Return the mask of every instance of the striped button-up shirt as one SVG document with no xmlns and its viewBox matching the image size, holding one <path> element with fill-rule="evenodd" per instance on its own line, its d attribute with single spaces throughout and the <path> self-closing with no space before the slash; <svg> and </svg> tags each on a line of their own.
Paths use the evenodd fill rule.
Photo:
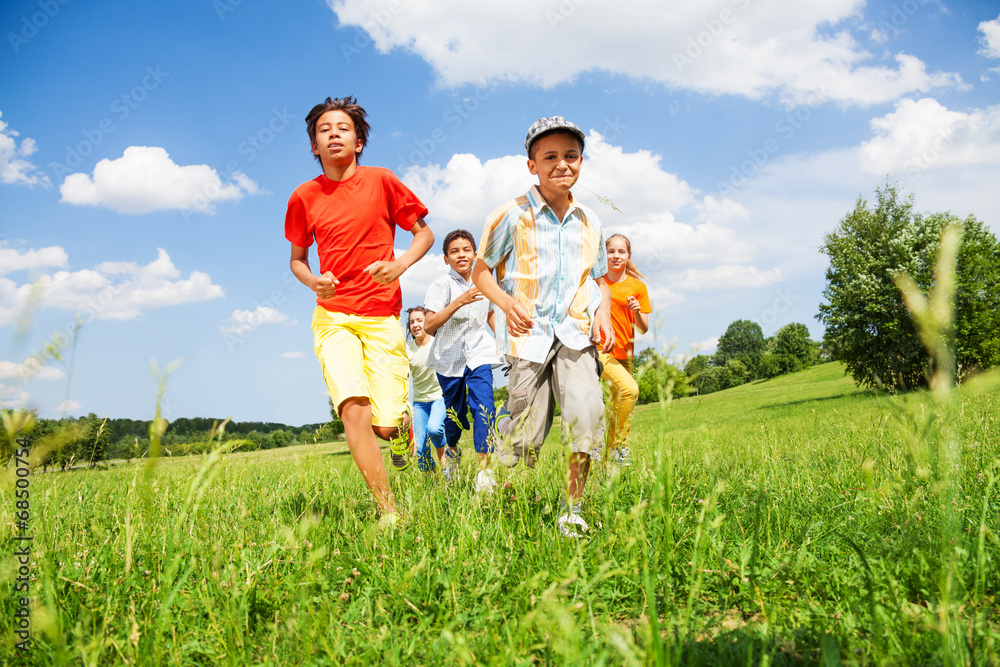
<svg viewBox="0 0 1000 667">
<path fill-rule="evenodd" d="M 505 313 L 496 309 L 496 327 L 499 353 L 535 362 L 543 362 L 556 337 L 570 349 L 581 350 L 592 344 L 590 340 L 592 316 L 601 297 L 596 281 L 607 273 L 607 258 L 600 221 L 594 212 L 571 198 L 570 207 L 561 222 L 544 201 L 536 186 L 527 193 L 501 206 L 487 220 L 477 256 L 495 272 L 498 285 L 526 308 L 534 324 L 526 335 L 512 337 L 507 330 Z"/>
</svg>

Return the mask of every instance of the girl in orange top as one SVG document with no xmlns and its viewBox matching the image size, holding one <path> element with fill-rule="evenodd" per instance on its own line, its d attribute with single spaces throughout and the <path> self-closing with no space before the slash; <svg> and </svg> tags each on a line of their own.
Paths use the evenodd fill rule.
<svg viewBox="0 0 1000 667">
<path fill-rule="evenodd" d="M 608 421 L 605 452 L 605 460 L 610 457 L 612 462 L 623 467 L 632 465 L 626 439 L 630 429 L 632 412 L 638 397 L 638 386 L 632 375 L 633 367 L 633 348 L 636 328 L 641 335 L 648 331 L 651 307 L 646 286 L 643 282 L 644 277 L 637 269 L 631 259 L 631 246 L 629 240 L 621 234 L 614 234 L 606 239 L 608 271 L 605 277 L 611 293 L 611 317 L 615 335 L 615 345 L 610 353 L 599 353 L 604 369 L 601 378 L 610 383 L 612 403 Z"/>
</svg>

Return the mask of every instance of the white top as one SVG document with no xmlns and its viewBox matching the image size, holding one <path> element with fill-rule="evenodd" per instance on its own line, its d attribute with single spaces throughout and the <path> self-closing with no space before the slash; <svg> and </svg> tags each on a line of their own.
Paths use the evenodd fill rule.
<svg viewBox="0 0 1000 667">
<path fill-rule="evenodd" d="M 421 346 L 412 340 L 408 340 L 406 344 L 411 374 L 411 380 L 413 388 L 413 402 L 430 402 L 442 398 L 442 392 L 436 377 L 436 372 L 427 366 L 428 357 L 432 343 Z"/>
<path fill-rule="evenodd" d="M 473 369 L 485 364 L 495 366 L 500 364 L 495 340 L 487 320 L 492 304 L 483 296 L 479 301 L 461 307 L 442 325 L 435 332 L 427 364 L 443 376 L 452 377 L 463 377 L 466 367 Z M 437 279 L 429 286 L 424 305 L 427 310 L 439 312 L 474 285 L 471 281 L 467 281 L 453 268 L 447 274 Z"/>
</svg>

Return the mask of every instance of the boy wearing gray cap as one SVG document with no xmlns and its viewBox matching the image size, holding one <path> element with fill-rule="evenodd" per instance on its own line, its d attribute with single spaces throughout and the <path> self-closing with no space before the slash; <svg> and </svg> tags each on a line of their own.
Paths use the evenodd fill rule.
<svg viewBox="0 0 1000 667">
<path fill-rule="evenodd" d="M 604 410 L 596 343 L 607 353 L 615 345 L 610 313 L 610 291 L 605 281 L 607 262 L 601 224 L 594 211 L 576 201 L 571 192 L 580 172 L 585 136 L 578 126 L 557 116 L 539 119 L 530 127 L 525 142 L 528 169 L 539 181 L 527 193 L 502 205 L 487 219 L 472 276 L 475 286 L 498 307 L 496 327 L 498 346 L 510 366 L 508 409 L 511 417 L 498 426 L 508 442 L 497 444 L 497 459 L 512 468 L 522 458 L 532 468 L 552 422 L 556 400 L 561 407 L 564 442 L 570 443 L 565 507 L 557 522 L 563 535 L 578 536 L 587 529 L 580 503 L 592 459 L 599 459 L 604 433 Z M 592 319 L 588 306 L 599 299 L 601 303 Z"/>
</svg>

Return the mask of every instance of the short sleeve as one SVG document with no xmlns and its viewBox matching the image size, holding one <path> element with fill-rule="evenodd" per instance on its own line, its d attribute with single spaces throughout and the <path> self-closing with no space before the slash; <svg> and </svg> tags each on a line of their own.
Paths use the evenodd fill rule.
<svg viewBox="0 0 1000 667">
<path fill-rule="evenodd" d="M 606 246 L 603 237 L 602 233 L 599 240 L 597 257 L 589 275 L 595 280 L 604 277 L 607 273 L 608 264 L 607 263 Z"/>
<path fill-rule="evenodd" d="M 428 215 L 428 210 L 417 196 L 408 188 L 390 171 L 382 168 L 382 181 L 386 199 L 389 216 L 397 227 L 406 230 L 410 230 L 416 221 Z"/>
<path fill-rule="evenodd" d="M 637 291 L 637 296 L 640 306 L 640 313 L 651 313 L 651 306 L 646 285 L 641 281 L 637 279 L 638 284 Z"/>
<path fill-rule="evenodd" d="M 450 302 L 447 286 L 444 278 L 440 278 L 431 283 L 426 294 L 424 302 L 424 306 L 428 311 L 438 312 L 444 309 Z"/>
<path fill-rule="evenodd" d="M 493 212 L 487 219 L 479 246 L 477 256 L 491 269 L 495 268 L 513 249 L 514 243 L 514 231 L 520 215 L 520 209 L 506 204 Z"/>
<path fill-rule="evenodd" d="M 286 211 L 285 226 L 285 238 L 294 245 L 300 247 L 310 247 L 313 242 L 313 236 L 308 229 L 305 206 L 298 192 L 293 192 L 289 200 Z"/>
</svg>

